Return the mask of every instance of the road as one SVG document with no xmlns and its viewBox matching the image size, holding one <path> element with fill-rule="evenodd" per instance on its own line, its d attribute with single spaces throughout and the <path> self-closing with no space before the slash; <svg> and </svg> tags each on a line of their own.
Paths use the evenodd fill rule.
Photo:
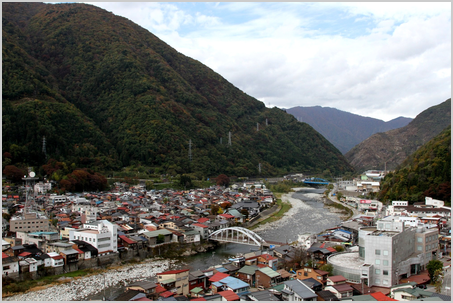
<svg viewBox="0 0 453 303">
<path fill-rule="evenodd" d="M 338 203 L 339 203 L 352 210 L 353 212 L 353 214 L 352 217 L 358 216 L 359 212 L 356 208 L 352 207 L 349 205 L 338 200 L 336 195 L 334 196 L 333 197 L 333 193 L 336 193 L 337 189 L 337 184 L 335 183 L 333 183 L 334 188 L 329 192 L 329 194 L 328 198 L 332 201 Z"/>
</svg>

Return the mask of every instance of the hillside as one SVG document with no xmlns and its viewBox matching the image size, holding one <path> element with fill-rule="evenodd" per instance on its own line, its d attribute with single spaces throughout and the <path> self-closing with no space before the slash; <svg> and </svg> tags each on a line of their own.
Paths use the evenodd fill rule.
<svg viewBox="0 0 453 303">
<path fill-rule="evenodd" d="M 261 175 L 272 175 L 294 171 L 316 173 L 329 169 L 334 175 L 353 170 L 344 157 L 333 145 L 306 123 L 298 123 L 294 117 L 277 108 L 268 109 L 261 102 L 239 90 L 221 76 L 199 62 L 181 54 L 149 32 L 123 17 L 119 17 L 94 6 L 83 4 L 2 3 L 3 13 L 2 19 L 3 109 L 3 152 L 11 153 L 12 163 L 21 166 L 42 166 L 50 157 L 77 167 L 88 167 L 100 170 L 117 170 L 127 166 L 147 166 L 157 173 L 195 173 L 200 176 L 212 176 L 221 173 L 240 176 L 258 175 L 258 167 L 261 162 Z M 46 156 L 43 152 L 42 139 L 46 137 Z M 192 161 L 189 161 L 189 140 L 191 140 Z M 227 142 L 231 131 L 231 147 Z"/>
<path fill-rule="evenodd" d="M 451 123 L 451 98 L 438 105 L 431 107 L 421 113 L 412 121 L 407 126 L 382 133 L 378 133 L 373 135 L 356 146 L 344 155 L 358 172 L 370 169 L 385 169 L 390 170 L 394 169 L 421 146 L 426 143 L 437 135 Z"/>
<path fill-rule="evenodd" d="M 430 197 L 441 200 L 446 202 L 446 205 L 451 205 L 451 124 L 437 136 L 421 147 L 414 153 L 407 158 L 394 172 L 390 173 L 386 176 L 381 184 L 381 190 L 378 197 L 381 201 L 404 200 L 402 201 L 418 202 L 423 201 L 425 197 Z"/>
<path fill-rule="evenodd" d="M 299 121 L 307 123 L 320 133 L 344 154 L 361 142 L 372 135 L 379 132 L 383 132 L 405 126 L 413 120 L 411 118 L 399 117 L 387 122 L 375 118 L 365 117 L 333 108 L 317 106 L 311 107 L 299 107 L 288 108 L 286 112 L 291 114 Z"/>
</svg>

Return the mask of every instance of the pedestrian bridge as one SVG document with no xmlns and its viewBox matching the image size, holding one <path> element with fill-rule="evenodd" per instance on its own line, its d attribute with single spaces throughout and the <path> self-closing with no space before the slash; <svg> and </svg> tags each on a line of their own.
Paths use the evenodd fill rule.
<svg viewBox="0 0 453 303">
<path fill-rule="evenodd" d="M 218 230 L 212 233 L 208 237 L 207 239 L 221 242 L 225 242 L 241 244 L 258 246 L 263 247 L 269 247 L 270 245 L 279 246 L 285 243 L 277 243 L 275 242 L 269 243 L 261 237 L 252 231 L 242 227 L 230 227 Z"/>
</svg>

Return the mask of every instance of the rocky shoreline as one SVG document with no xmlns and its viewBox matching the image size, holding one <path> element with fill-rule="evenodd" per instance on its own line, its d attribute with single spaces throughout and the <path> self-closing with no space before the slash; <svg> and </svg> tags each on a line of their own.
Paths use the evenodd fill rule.
<svg viewBox="0 0 453 303">
<path fill-rule="evenodd" d="M 154 276 L 160 272 L 166 271 L 178 261 L 158 258 L 154 258 L 149 261 L 145 261 L 138 264 L 130 265 L 125 265 L 118 268 L 111 269 L 107 269 L 104 273 L 76 278 L 66 278 L 62 284 L 52 284 L 43 289 L 35 291 L 31 290 L 25 293 L 2 298 L 5 301 L 84 301 L 87 297 L 100 292 L 105 288 L 119 284 L 128 285 L 129 283 L 145 279 Z"/>
</svg>

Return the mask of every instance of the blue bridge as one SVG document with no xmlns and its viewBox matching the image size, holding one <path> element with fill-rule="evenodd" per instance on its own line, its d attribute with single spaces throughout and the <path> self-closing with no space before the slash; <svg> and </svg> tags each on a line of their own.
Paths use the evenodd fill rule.
<svg viewBox="0 0 453 303">
<path fill-rule="evenodd" d="M 329 183 L 330 182 L 321 178 L 314 177 L 312 178 L 308 178 L 303 181 L 305 184 L 312 185 L 328 185 Z"/>
</svg>

